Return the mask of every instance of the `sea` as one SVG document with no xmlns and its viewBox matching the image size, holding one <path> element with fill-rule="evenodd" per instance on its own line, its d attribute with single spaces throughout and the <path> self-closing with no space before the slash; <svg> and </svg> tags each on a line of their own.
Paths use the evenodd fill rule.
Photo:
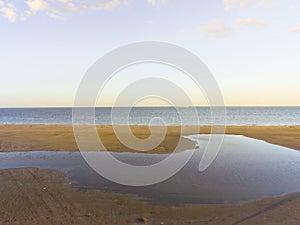
<svg viewBox="0 0 300 225">
<path fill-rule="evenodd" d="M 162 125 L 162 120 L 164 125 L 175 125 L 173 126 L 185 125 L 189 126 L 196 125 L 212 125 L 211 111 L 210 107 L 196 107 L 197 119 L 195 121 L 195 114 L 191 113 L 191 110 L 195 110 L 195 108 L 154 107 L 135 107 L 130 109 L 129 117 L 125 116 L 128 109 L 124 107 L 114 108 L 114 112 L 120 115 L 117 119 L 112 120 L 112 107 L 100 107 L 95 109 L 95 123 L 101 125 L 117 124 L 122 125 L 126 124 L 133 125 Z M 300 107 L 226 107 L 226 125 L 253 126 L 300 126 Z M 0 124 L 72 124 L 72 108 L 0 108 Z M 83 122 L 85 116 L 83 112 L 82 117 Z M 153 118 L 161 118 L 158 120 L 153 120 Z"/>
</svg>

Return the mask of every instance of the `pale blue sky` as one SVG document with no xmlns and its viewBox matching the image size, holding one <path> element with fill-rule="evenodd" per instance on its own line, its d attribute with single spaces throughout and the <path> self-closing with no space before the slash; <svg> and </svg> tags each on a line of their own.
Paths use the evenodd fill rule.
<svg viewBox="0 0 300 225">
<path fill-rule="evenodd" d="M 218 82 L 222 91 L 227 105 L 300 105 L 300 0 L 294 0 L 166 0 L 57 0 L 0 0 L 0 57 L 1 61 L 0 74 L 1 78 L 0 89 L 0 107 L 45 106 L 72 106 L 77 88 L 81 79 L 89 67 L 104 54 L 117 47 L 133 42 L 149 40 L 164 41 L 179 45 L 195 53 L 208 66 Z"/>
</svg>

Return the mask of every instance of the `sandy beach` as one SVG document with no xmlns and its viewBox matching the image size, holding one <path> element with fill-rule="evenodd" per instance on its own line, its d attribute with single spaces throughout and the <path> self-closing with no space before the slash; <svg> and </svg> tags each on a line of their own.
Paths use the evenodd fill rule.
<svg viewBox="0 0 300 225">
<path fill-rule="evenodd" d="M 194 205 L 178 206 L 160 205 L 139 200 L 134 195 L 106 193 L 99 190 L 85 190 L 68 187 L 68 181 L 63 173 L 57 171 L 33 168 L 26 168 L 22 169 L 16 169 L 0 170 L 0 224 L 104 224 L 110 225 L 141 224 L 171 224 L 175 225 L 190 224 L 281 224 L 295 225 L 300 223 L 300 194 L 287 195 L 276 198 L 271 198 L 234 205 Z M 78 151 L 72 131 L 72 126 L 52 125 L 0 125 L 0 151 L 4 152 L 19 151 L 49 150 L 58 151 Z M 228 127 L 225 133 L 242 135 L 263 140 L 273 144 L 277 144 L 298 150 L 300 150 L 300 127 Z M 98 131 L 109 151 L 130 151 L 117 141 L 111 126 L 99 126 Z M 180 127 L 168 127 L 167 136 L 160 146 L 149 153 L 164 153 L 171 152 L 177 144 L 180 134 Z M 131 128 L 137 137 L 144 138 L 150 134 L 147 127 L 135 126 Z M 209 133 L 209 127 L 200 127 L 200 133 Z M 187 141 L 187 145 L 193 145 L 192 141 Z M 143 218 L 145 222 L 138 222 Z"/>
</svg>

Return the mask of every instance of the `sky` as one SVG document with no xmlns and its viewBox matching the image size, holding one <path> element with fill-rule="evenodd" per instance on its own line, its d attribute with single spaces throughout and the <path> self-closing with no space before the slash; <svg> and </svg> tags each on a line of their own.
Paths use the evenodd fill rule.
<svg viewBox="0 0 300 225">
<path fill-rule="evenodd" d="M 72 106 L 78 86 L 85 73 L 100 57 L 116 48 L 130 43 L 144 41 L 162 41 L 178 45 L 196 54 L 208 67 L 216 79 L 224 97 L 225 104 L 229 106 L 300 106 L 300 0 L 138 0 L 0 0 L 0 107 L 34 107 L 57 106 Z M 123 76 L 108 88 L 102 98 L 104 105 L 113 105 L 115 89 L 120 89 L 129 82 L 135 72 L 143 69 L 133 68 L 123 72 Z M 190 82 L 182 82 L 196 104 L 203 105 L 203 99 Z M 161 74 L 171 80 L 176 80 L 176 70 L 155 67 L 151 72 Z M 150 100 L 146 105 L 161 104 Z M 145 64 L 143 73 L 151 68 Z"/>
</svg>

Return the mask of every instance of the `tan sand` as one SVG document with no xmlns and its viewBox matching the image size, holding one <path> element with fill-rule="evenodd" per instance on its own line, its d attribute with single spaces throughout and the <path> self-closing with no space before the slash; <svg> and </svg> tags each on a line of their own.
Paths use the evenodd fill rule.
<svg viewBox="0 0 300 225">
<path fill-rule="evenodd" d="M 0 125 L 0 151 L 4 152 L 11 151 L 25 151 L 44 150 L 67 151 L 78 151 L 78 150 L 73 133 L 72 125 Z M 230 126 L 226 128 L 226 134 L 232 134 L 243 135 L 254 138 L 263 140 L 271 143 L 280 145 L 298 150 L 300 150 L 300 127 L 290 127 L 284 126 L 280 127 L 256 126 Z M 118 152 L 123 151 L 133 151 L 120 143 L 116 137 L 111 126 L 98 126 L 98 131 L 101 139 L 109 151 L 114 151 Z M 167 135 L 163 142 L 157 148 L 149 153 L 165 153 L 172 152 L 177 145 L 180 135 L 180 127 L 170 126 L 168 129 Z M 131 128 L 136 136 L 140 138 L 147 138 L 149 135 L 149 129 L 145 126 L 132 126 Z M 210 133 L 210 127 L 199 127 L 200 133 Z M 192 145 L 192 143 L 185 139 L 187 145 Z M 183 135 L 191 134 L 193 133 L 186 133 Z"/>
</svg>

